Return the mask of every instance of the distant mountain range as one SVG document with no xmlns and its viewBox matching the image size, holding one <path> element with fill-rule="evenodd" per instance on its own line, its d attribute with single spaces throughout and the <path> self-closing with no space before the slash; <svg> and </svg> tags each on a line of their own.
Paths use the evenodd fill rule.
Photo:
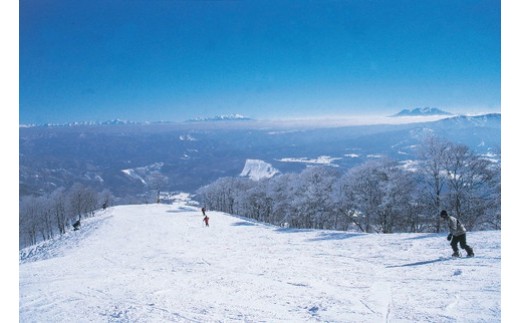
<svg viewBox="0 0 520 323">
<path fill-rule="evenodd" d="M 39 126 L 19 128 L 19 182 L 20 196 L 50 192 L 59 187 L 69 188 L 76 181 L 100 190 L 108 189 L 118 197 L 134 197 L 154 189 L 173 192 L 178 191 L 191 192 L 222 177 L 240 175 L 255 179 L 272 176 L 276 173 L 299 172 L 307 167 L 318 165 L 346 170 L 372 159 L 386 157 L 405 164 L 417 159 L 417 148 L 425 137 L 434 135 L 452 142 L 466 145 L 476 153 L 499 159 L 501 140 L 501 114 L 487 114 L 478 116 L 454 116 L 435 121 L 400 124 L 387 124 L 317 128 L 296 128 L 288 129 L 260 127 L 254 123 L 238 123 L 233 127 L 226 123 L 214 122 L 220 126 L 208 127 L 207 123 L 180 123 L 89 125 L 66 127 L 45 127 Z"/>
<path fill-rule="evenodd" d="M 212 117 L 204 118 L 196 118 L 187 120 L 187 122 L 204 122 L 225 121 L 249 121 L 254 119 L 238 114 L 232 114 L 230 115 L 221 115 Z"/>
<path fill-rule="evenodd" d="M 165 121 L 139 122 L 117 119 L 113 120 L 103 121 L 89 121 L 64 123 L 60 124 L 56 123 L 54 124 L 50 123 L 38 125 L 36 124 L 23 124 L 18 127 L 22 128 L 26 128 L 42 126 L 45 127 L 63 127 L 86 126 L 102 126 L 125 125 L 158 125 L 179 124 L 179 122 Z M 210 123 L 250 121 L 256 121 L 255 119 L 239 114 L 229 114 L 227 115 L 219 115 L 211 117 L 201 117 L 189 119 L 183 122 L 188 124 L 193 123 Z M 441 110 L 437 108 L 423 107 L 424 108 L 404 109 L 389 117 L 424 116 L 452 116 L 452 113 Z"/>
<path fill-rule="evenodd" d="M 102 122 L 96 121 L 70 122 L 68 123 L 48 123 L 39 125 L 35 124 L 24 124 L 20 125 L 20 128 L 39 127 L 63 127 L 86 126 L 99 126 L 104 125 L 102 126 L 123 125 L 133 125 L 140 124 L 137 122 L 116 119 L 113 120 L 103 121 Z"/>
<path fill-rule="evenodd" d="M 422 108 L 416 108 L 411 110 L 407 109 L 403 109 L 403 110 L 396 114 L 392 115 L 392 117 L 414 116 L 431 116 L 444 115 L 448 116 L 449 115 L 453 115 L 452 113 L 441 110 L 437 108 L 425 107 Z"/>
<path fill-rule="evenodd" d="M 39 127 L 63 127 L 86 126 L 101 126 L 124 125 L 152 125 L 171 124 L 175 124 L 179 122 L 164 121 L 144 122 L 140 122 L 130 121 L 118 119 L 103 121 L 86 121 L 80 122 L 58 123 L 36 124 L 22 124 L 18 127 L 22 128 Z M 249 117 L 238 114 L 232 114 L 230 115 L 220 115 L 212 117 L 197 118 L 189 119 L 184 122 L 188 123 L 202 122 L 239 121 L 253 121 L 254 119 Z"/>
</svg>

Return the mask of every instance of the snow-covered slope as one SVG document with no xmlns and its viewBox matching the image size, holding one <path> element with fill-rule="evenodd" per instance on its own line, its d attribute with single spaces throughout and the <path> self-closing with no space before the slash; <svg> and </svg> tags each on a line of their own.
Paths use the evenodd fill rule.
<svg viewBox="0 0 520 323">
<path fill-rule="evenodd" d="M 300 322 L 309 321 L 340 322 L 501 322 L 501 243 L 499 231 L 468 233 L 468 243 L 475 248 L 476 258 L 450 259 L 451 251 L 444 234 L 361 234 L 332 231 L 286 229 L 259 224 L 240 218 L 209 210 L 210 226 L 204 228 L 200 210 L 184 201 L 172 205 L 156 204 L 112 207 L 84 221 L 81 231 L 72 232 L 53 242 L 20 251 L 19 280 L 19 322 Z"/>
<path fill-rule="evenodd" d="M 148 183 L 154 180 L 157 176 L 161 176 L 160 171 L 164 164 L 165 163 L 159 162 L 160 163 L 155 163 L 151 165 L 129 169 L 123 169 L 122 172 L 123 173 L 130 178 L 131 178 L 140 182 L 144 185 L 148 185 Z"/>
<path fill-rule="evenodd" d="M 248 177 L 253 180 L 257 181 L 264 178 L 270 178 L 279 173 L 279 171 L 270 164 L 261 160 L 253 159 L 247 159 L 243 169 L 240 176 L 244 177 Z"/>
</svg>

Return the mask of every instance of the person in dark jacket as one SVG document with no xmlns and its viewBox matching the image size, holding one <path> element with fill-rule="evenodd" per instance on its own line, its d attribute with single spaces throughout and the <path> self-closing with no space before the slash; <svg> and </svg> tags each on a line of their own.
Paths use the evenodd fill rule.
<svg viewBox="0 0 520 323">
<path fill-rule="evenodd" d="M 454 257 L 461 257 L 461 255 L 458 248 L 458 244 L 460 244 L 460 247 L 466 251 L 468 257 L 473 257 L 474 255 L 473 249 L 467 245 L 466 240 L 466 230 L 463 224 L 459 220 L 452 216 L 449 216 L 446 210 L 441 210 L 440 217 L 447 221 L 449 232 L 447 239 L 449 242 L 451 239 L 451 246 L 454 252 L 452 255 Z"/>
</svg>

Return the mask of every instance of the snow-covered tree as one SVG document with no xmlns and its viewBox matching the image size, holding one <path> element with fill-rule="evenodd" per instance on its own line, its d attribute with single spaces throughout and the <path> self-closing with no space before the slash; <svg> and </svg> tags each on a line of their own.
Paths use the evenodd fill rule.
<svg viewBox="0 0 520 323">
<path fill-rule="evenodd" d="M 223 177 L 210 184 L 200 188 L 197 192 L 199 201 L 209 209 L 217 210 L 232 214 L 236 214 L 238 203 L 237 197 L 239 192 L 245 188 L 248 179 L 228 177 Z"/>
<path fill-rule="evenodd" d="M 484 221 L 483 221 L 487 228 L 496 229 L 494 230 L 501 229 L 501 164 L 500 162 L 501 158 L 499 158 L 498 162 L 490 164 L 491 172 L 491 180 L 489 183 L 489 194 L 487 195 L 489 202 Z"/>
<path fill-rule="evenodd" d="M 439 211 L 446 208 L 465 222 L 468 229 L 487 227 L 496 228 L 500 226 L 500 165 L 473 153 L 467 147 L 446 142 L 430 136 L 419 151 L 421 162 L 417 171 L 403 168 L 396 162 L 389 159 L 371 160 L 350 169 L 343 174 L 333 167 L 309 167 L 298 174 L 283 174 L 259 181 L 242 178 L 224 177 L 198 190 L 198 199 L 209 208 L 229 213 L 250 217 L 260 221 L 281 225 L 288 224 L 292 227 L 347 230 L 353 226 L 363 232 L 440 232 Z"/>
<path fill-rule="evenodd" d="M 308 167 L 302 172 L 298 178 L 298 185 L 296 185 L 295 195 L 292 201 L 293 208 L 297 213 L 297 219 L 293 219 L 298 227 L 311 228 L 332 228 L 333 206 L 331 198 L 332 194 L 333 184 L 335 180 L 339 175 L 335 169 L 330 167 Z"/>
<path fill-rule="evenodd" d="M 380 207 L 383 201 L 384 193 L 381 184 L 388 180 L 388 176 L 383 170 L 383 163 L 380 161 L 371 161 L 350 169 L 348 173 L 348 189 L 357 214 L 356 221 L 361 229 L 366 232 L 370 232 L 377 231 L 374 226 L 380 214 L 381 209 Z"/>
<path fill-rule="evenodd" d="M 409 173 L 399 168 L 395 161 L 386 160 L 371 161 L 351 169 L 339 182 L 336 190 L 342 193 L 336 198 L 338 209 L 357 225 L 362 231 L 390 233 L 397 229 L 401 231 L 409 230 L 414 220 L 414 215 L 412 211 L 414 203 L 414 181 Z"/>
<path fill-rule="evenodd" d="M 348 230 L 351 224 L 354 223 L 359 230 L 364 231 L 358 218 L 358 213 L 356 210 L 356 204 L 354 201 L 354 191 L 350 187 L 350 174 L 346 173 L 339 177 L 336 181 L 334 185 L 331 198 L 334 205 L 335 215 L 335 228 L 341 230 Z"/>
<path fill-rule="evenodd" d="M 284 226 L 291 223 L 293 216 L 296 212 L 291 203 L 292 199 L 294 195 L 296 179 L 299 175 L 290 173 L 288 174 L 283 174 L 269 179 L 267 187 L 267 196 L 272 202 L 272 219 L 271 223 Z"/>
<path fill-rule="evenodd" d="M 237 191 L 240 209 L 239 214 L 247 214 L 249 217 L 259 221 L 269 223 L 271 222 L 272 206 L 272 199 L 267 194 L 267 180 L 263 180 L 256 182 L 249 180 L 247 190 L 245 185 L 241 186 L 245 189 Z"/>
<path fill-rule="evenodd" d="M 391 233 L 397 230 L 400 232 L 414 230 L 416 221 L 414 205 L 416 204 L 415 199 L 415 195 L 416 183 L 413 178 L 411 173 L 398 167 L 397 163 L 391 162 L 386 162 L 383 168 L 388 179 L 382 183 L 383 194 L 383 198 L 381 206 L 380 220 L 380 224 L 384 233 Z"/>
</svg>

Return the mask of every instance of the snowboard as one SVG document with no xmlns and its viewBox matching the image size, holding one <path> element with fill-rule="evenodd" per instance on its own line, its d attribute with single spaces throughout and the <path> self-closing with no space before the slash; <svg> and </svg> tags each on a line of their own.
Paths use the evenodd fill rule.
<svg viewBox="0 0 520 323">
<path fill-rule="evenodd" d="M 452 256 L 448 258 L 455 259 L 464 259 L 475 258 L 475 255 L 471 256 Z"/>
</svg>

